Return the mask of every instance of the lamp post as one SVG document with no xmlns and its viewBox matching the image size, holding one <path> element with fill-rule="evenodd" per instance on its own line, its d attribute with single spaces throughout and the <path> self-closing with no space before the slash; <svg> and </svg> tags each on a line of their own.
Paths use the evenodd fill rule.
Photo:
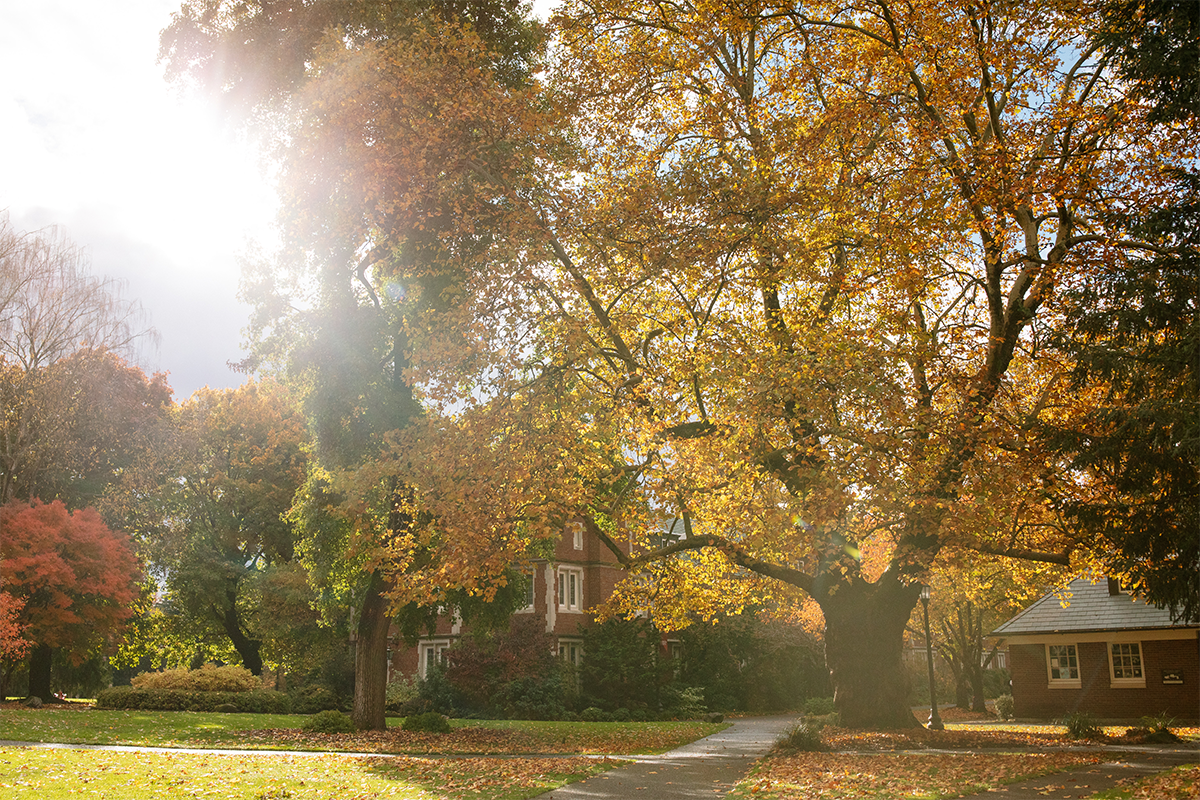
<svg viewBox="0 0 1200 800">
<path fill-rule="evenodd" d="M 930 700 L 931 700 L 931 713 L 927 727 L 932 730 L 944 730 L 944 726 L 940 718 L 936 693 L 932 648 L 928 611 L 931 594 L 930 586 L 926 585 L 921 588 L 920 598 L 923 608 L 923 614 L 927 655 L 927 660 Z"/>
</svg>

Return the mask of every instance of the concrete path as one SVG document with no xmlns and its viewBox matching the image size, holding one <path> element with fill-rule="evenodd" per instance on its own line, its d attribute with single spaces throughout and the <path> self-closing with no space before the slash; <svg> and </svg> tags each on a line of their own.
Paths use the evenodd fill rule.
<svg viewBox="0 0 1200 800">
<path fill-rule="evenodd" d="M 798 720 L 798 715 L 740 719 L 723 731 L 658 756 L 636 756 L 633 763 L 541 795 L 538 800 L 678 800 L 723 797 L 745 774 L 755 760 L 765 754 L 784 731 Z"/>
</svg>

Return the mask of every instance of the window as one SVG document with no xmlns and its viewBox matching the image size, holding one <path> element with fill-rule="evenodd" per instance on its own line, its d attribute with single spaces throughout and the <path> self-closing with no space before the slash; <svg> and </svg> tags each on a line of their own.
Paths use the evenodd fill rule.
<svg viewBox="0 0 1200 800">
<path fill-rule="evenodd" d="M 582 570 L 574 568 L 564 568 L 558 569 L 558 607 L 559 611 L 577 612 L 582 610 Z"/>
<path fill-rule="evenodd" d="M 572 533 L 574 550 L 580 551 L 583 550 L 583 542 L 584 526 L 582 522 L 572 522 L 570 526 Z"/>
<path fill-rule="evenodd" d="M 1047 645 L 1048 657 L 1049 683 L 1051 687 L 1079 688 L 1080 684 L 1077 650 L 1075 644 L 1066 644 L 1064 645 Z"/>
<path fill-rule="evenodd" d="M 518 609 L 516 613 L 532 613 L 535 609 L 535 588 L 537 580 L 537 570 L 535 566 L 532 572 L 525 573 L 525 578 L 526 582 L 524 596 L 524 606 Z"/>
<path fill-rule="evenodd" d="M 1140 650 L 1140 643 L 1133 642 L 1129 643 L 1111 643 L 1110 648 L 1110 665 L 1112 682 L 1112 686 L 1144 686 L 1145 682 Z"/>
<path fill-rule="evenodd" d="M 448 640 L 421 642 L 419 653 L 419 662 L 418 667 L 421 677 L 427 677 L 431 669 L 436 666 L 441 666 L 444 662 L 445 653 L 450 644 Z"/>
<path fill-rule="evenodd" d="M 577 640 L 559 640 L 558 649 L 558 654 L 560 658 L 572 664 L 577 666 L 581 663 L 582 653 L 582 642 Z"/>
</svg>

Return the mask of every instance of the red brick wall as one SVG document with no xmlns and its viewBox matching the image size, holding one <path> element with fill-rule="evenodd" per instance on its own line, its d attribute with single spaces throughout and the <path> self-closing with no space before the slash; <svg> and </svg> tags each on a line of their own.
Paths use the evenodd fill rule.
<svg viewBox="0 0 1200 800">
<path fill-rule="evenodd" d="M 1196 639 L 1186 640 L 1145 640 L 1141 642 L 1143 669 L 1146 679 L 1144 688 L 1111 688 L 1106 642 L 1076 642 L 1082 686 L 1078 689 L 1049 689 L 1048 685 L 1045 644 L 1011 645 L 1009 659 L 1017 717 L 1052 718 L 1082 711 L 1098 718 L 1132 719 L 1164 713 L 1179 720 L 1194 721 L 1200 719 L 1200 647 Z M 1180 671 L 1183 677 L 1183 685 L 1168 685 L 1161 683 L 1163 670 Z"/>
</svg>

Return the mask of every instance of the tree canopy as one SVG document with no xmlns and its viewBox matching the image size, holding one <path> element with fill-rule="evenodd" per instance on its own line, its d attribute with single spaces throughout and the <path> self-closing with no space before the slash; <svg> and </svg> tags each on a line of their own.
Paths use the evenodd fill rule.
<svg viewBox="0 0 1200 800">
<path fill-rule="evenodd" d="M 485 27 L 429 13 L 437 4 L 385 4 L 422 23 L 359 36 L 351 26 L 321 40 L 290 98 L 284 169 L 294 285 L 310 284 L 322 314 L 310 353 L 325 370 L 300 371 L 331 414 L 314 419 L 356 459 L 328 461 L 326 501 L 362 535 L 372 574 L 391 573 L 393 604 L 441 602 L 454 587 L 484 597 L 579 514 L 629 571 L 618 610 L 650 610 L 666 628 L 725 612 L 813 597 L 825 615 L 827 656 L 842 718 L 850 724 L 912 725 L 900 662 L 903 631 L 924 580 L 939 561 L 975 553 L 1066 565 L 1080 543 L 1053 500 L 1089 488 L 1033 431 L 1040 420 L 1071 414 L 1086 398 L 1061 381 L 1072 359 L 1046 344 L 1063 325 L 1063 296 L 1095 267 L 1175 247 L 1115 222 L 1112 210 L 1161 208 L 1175 191 L 1166 176 L 1195 150 L 1195 128 L 1154 125 L 1151 104 L 1121 80 L 1105 50 L 1089 41 L 1088 2 L 1039 4 L 754 2 L 689 5 L 598 0 L 564 3 L 551 24 L 555 45 L 544 62 L 534 46 L 515 72 Z M 285 294 L 259 293 L 262 339 L 306 319 Z M 329 379 L 358 364 L 387 366 L 368 382 Z M 661 519 L 682 519 L 682 534 L 665 538 Z"/>
<path fill-rule="evenodd" d="M 139 593 L 141 568 L 128 537 L 108 528 L 93 508 L 71 511 L 59 500 L 45 505 L 36 499 L 31 503 L 15 501 L 0 507 L 0 565 L 3 571 L 0 590 L 18 603 L 17 622 L 24 627 L 23 636 L 35 645 L 34 660 L 43 662 L 46 669 L 30 668 L 30 692 L 35 695 L 49 697 L 49 651 L 61 647 L 76 664 L 98 649 L 114 649 Z"/>
</svg>

